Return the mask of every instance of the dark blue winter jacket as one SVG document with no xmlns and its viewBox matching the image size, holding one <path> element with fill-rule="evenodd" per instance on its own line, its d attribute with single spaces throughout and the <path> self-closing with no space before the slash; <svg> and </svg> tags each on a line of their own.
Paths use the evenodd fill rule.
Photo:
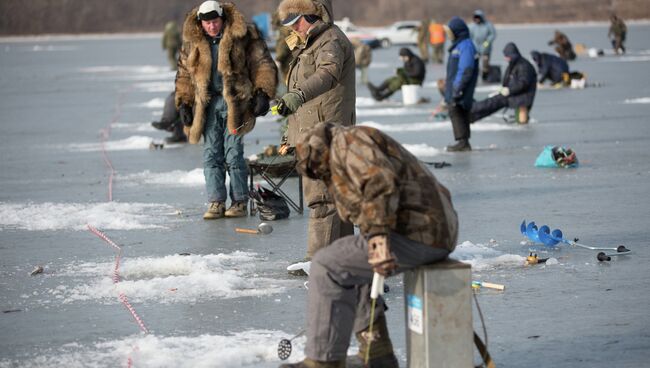
<svg viewBox="0 0 650 368">
<path fill-rule="evenodd" d="M 569 73 L 569 66 L 565 60 L 557 56 L 546 53 L 540 53 L 532 50 L 531 55 L 538 68 L 539 83 L 543 83 L 549 78 L 553 84 L 562 82 L 563 80 L 562 73 Z"/>
<path fill-rule="evenodd" d="M 473 96 L 478 77 L 478 55 L 474 45 L 470 38 L 469 30 L 465 22 L 460 17 L 453 17 L 449 22 L 448 26 L 454 35 L 454 42 L 449 50 L 446 81 L 445 100 L 448 105 L 457 104 L 461 106 L 466 110 L 470 110 L 473 102 Z"/>
<path fill-rule="evenodd" d="M 509 95 L 507 99 L 509 107 L 514 108 L 524 106 L 532 108 L 537 86 L 536 75 L 535 69 L 529 61 L 522 57 L 517 47 L 514 43 L 510 42 L 505 47 L 503 51 L 504 56 L 510 58 L 508 66 L 504 74 L 503 86 L 509 88 Z"/>
</svg>

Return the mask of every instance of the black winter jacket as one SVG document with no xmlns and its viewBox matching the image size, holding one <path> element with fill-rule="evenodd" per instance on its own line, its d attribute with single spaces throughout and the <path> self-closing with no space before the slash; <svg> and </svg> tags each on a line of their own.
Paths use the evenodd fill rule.
<svg viewBox="0 0 650 368">
<path fill-rule="evenodd" d="M 562 73 L 569 73 L 569 67 L 567 62 L 563 59 L 554 55 L 546 53 L 540 53 L 532 50 L 531 55 L 538 68 L 539 83 L 544 83 L 549 78 L 553 84 L 562 82 L 563 80 Z"/>
<path fill-rule="evenodd" d="M 536 73 L 535 69 L 529 61 L 522 57 L 518 49 L 514 43 L 510 42 L 505 47 L 503 52 L 505 56 L 511 58 L 504 75 L 503 86 L 508 88 L 510 92 L 508 98 L 508 105 L 511 109 L 526 105 L 529 109 L 532 108 L 537 86 Z"/>
<path fill-rule="evenodd" d="M 426 68 L 424 63 L 417 55 L 413 54 L 411 50 L 407 48 L 401 48 L 399 55 L 408 57 L 408 61 L 404 62 L 404 70 L 409 79 L 417 81 L 420 85 L 425 78 Z"/>
</svg>

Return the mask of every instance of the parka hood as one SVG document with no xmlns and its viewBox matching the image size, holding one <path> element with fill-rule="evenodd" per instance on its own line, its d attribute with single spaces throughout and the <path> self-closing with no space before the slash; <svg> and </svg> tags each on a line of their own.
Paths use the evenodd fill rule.
<svg viewBox="0 0 650 368">
<path fill-rule="evenodd" d="M 484 12 L 482 10 L 478 9 L 479 10 L 475 10 L 473 14 L 473 17 L 478 18 L 482 21 L 481 22 L 485 23 L 485 21 L 486 21 Z"/>
<path fill-rule="evenodd" d="M 321 18 L 326 24 L 333 24 L 333 14 L 331 0 L 283 0 L 278 7 L 278 12 L 280 20 L 285 19 L 290 14 L 300 14 L 305 15 L 312 14 Z"/>
<path fill-rule="evenodd" d="M 531 52 L 531 56 L 533 60 L 537 63 L 539 63 L 540 57 L 540 53 L 538 51 L 534 50 Z"/>
<path fill-rule="evenodd" d="M 224 27 L 221 34 L 228 33 L 235 38 L 241 38 L 245 36 L 247 32 L 247 26 L 246 21 L 242 13 L 239 12 L 232 3 L 221 3 L 223 11 Z M 205 37 L 205 34 L 201 25 L 201 21 L 198 19 L 197 14 L 199 7 L 194 7 L 186 16 L 183 28 L 183 40 L 189 42 L 197 42 Z"/>
<path fill-rule="evenodd" d="M 414 55 L 412 51 L 408 48 L 401 48 L 399 52 L 400 57 L 401 56 L 405 56 L 409 58 L 409 59 L 413 57 Z"/>
<path fill-rule="evenodd" d="M 296 170 L 301 174 L 313 179 L 321 179 L 328 180 L 331 176 L 331 171 L 329 166 L 330 158 L 330 147 L 334 130 L 339 129 L 334 124 L 328 123 L 319 123 L 309 131 L 302 142 L 296 145 L 296 160 L 297 158 Z"/>
<path fill-rule="evenodd" d="M 469 29 L 467 25 L 463 19 L 457 16 L 451 18 L 448 24 L 449 29 L 450 29 L 454 36 L 454 41 L 457 42 L 463 39 L 468 38 L 470 34 Z"/>
<path fill-rule="evenodd" d="M 522 57 L 517 47 L 513 42 L 508 42 L 510 43 L 507 43 L 503 50 L 503 52 L 504 56 L 508 57 L 512 60 L 510 61 L 515 61 Z"/>
</svg>

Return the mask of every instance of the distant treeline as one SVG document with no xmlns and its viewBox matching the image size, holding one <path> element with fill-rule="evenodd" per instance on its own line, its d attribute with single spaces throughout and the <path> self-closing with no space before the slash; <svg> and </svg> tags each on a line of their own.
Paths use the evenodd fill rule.
<svg viewBox="0 0 650 368">
<path fill-rule="evenodd" d="M 470 18 L 473 10 L 480 8 L 484 10 L 490 20 L 497 23 L 564 22 L 599 20 L 606 20 L 613 11 L 624 19 L 650 19 L 649 0 L 467 0 L 452 2 L 445 0 L 333 0 L 336 19 L 347 17 L 357 24 L 367 26 L 382 26 L 401 19 L 416 19 L 431 18 L 444 22 L 454 15 Z M 165 23 L 170 20 L 182 21 L 184 14 L 202 1 L 173 0 L 0 0 L 0 35 L 19 35 L 87 33 L 112 33 L 161 31 Z M 249 17 L 258 12 L 273 12 L 281 0 L 234 0 L 235 4 Z"/>
</svg>

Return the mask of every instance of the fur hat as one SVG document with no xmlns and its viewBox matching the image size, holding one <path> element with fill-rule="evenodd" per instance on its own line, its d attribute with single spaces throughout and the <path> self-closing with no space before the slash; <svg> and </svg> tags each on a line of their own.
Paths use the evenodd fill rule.
<svg viewBox="0 0 650 368">
<path fill-rule="evenodd" d="M 297 15 L 316 15 L 318 12 L 316 6 L 312 0 L 283 0 L 280 4 L 278 9 L 279 17 L 283 22 L 288 18 Z"/>
</svg>

